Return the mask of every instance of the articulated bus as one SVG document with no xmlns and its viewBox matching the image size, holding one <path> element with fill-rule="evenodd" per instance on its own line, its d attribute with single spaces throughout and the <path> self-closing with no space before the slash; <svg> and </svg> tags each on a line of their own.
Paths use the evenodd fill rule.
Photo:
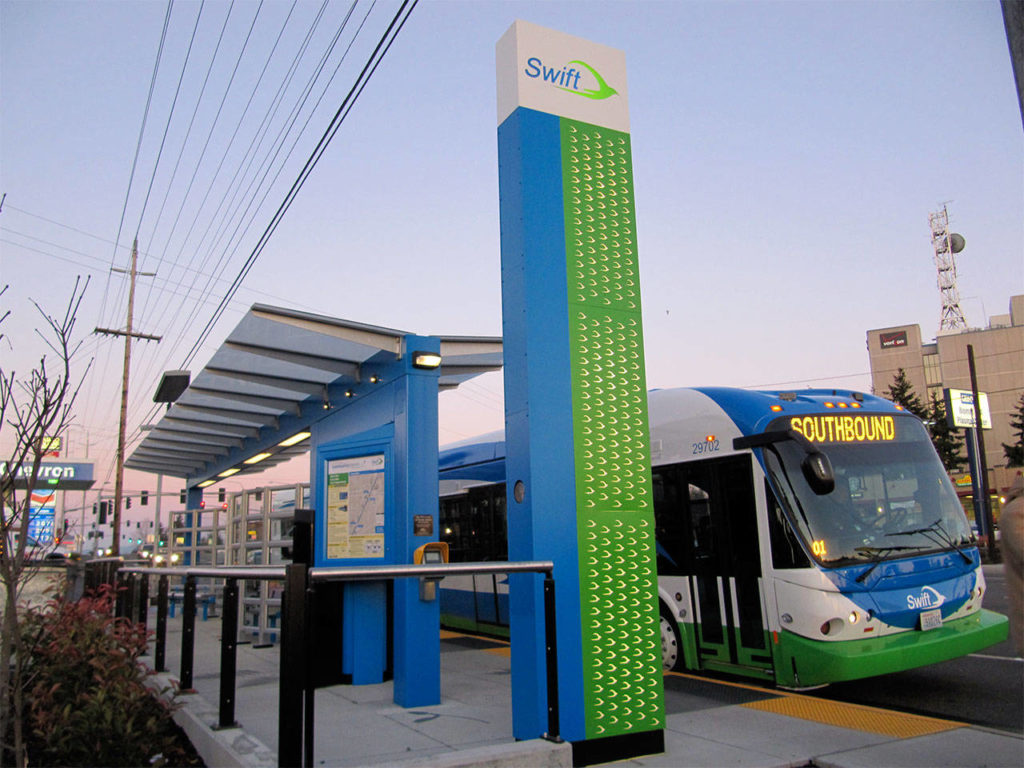
<svg viewBox="0 0 1024 768">
<path fill-rule="evenodd" d="M 805 688 L 908 669 L 965 655 L 1004 640 L 1008 632 L 1007 618 L 981 608 L 985 585 L 977 545 L 955 492 L 921 421 L 887 400 L 861 393 L 818 390 L 779 392 L 703 388 L 650 391 L 649 410 L 663 662 L 666 669 L 702 670 L 743 675 L 788 688 Z M 440 528 L 454 560 L 507 560 L 504 442 L 501 431 L 443 449 L 440 456 Z M 477 576 L 442 582 L 442 622 L 451 627 L 501 634 L 508 633 L 507 585 L 499 577 Z"/>
</svg>

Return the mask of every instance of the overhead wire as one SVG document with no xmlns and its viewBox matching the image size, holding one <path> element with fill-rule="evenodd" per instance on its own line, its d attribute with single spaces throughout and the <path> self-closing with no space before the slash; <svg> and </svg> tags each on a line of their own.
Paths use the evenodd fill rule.
<svg viewBox="0 0 1024 768">
<path fill-rule="evenodd" d="M 213 314 L 180 367 L 187 367 L 239 288 L 242 281 L 263 250 L 301 188 L 366 86 L 417 4 L 417 0 L 405 0 L 401 5 L 377 43 L 357 78 L 303 167 L 284 200 L 280 205 L 227 292 L 222 298 Z"/>
<path fill-rule="evenodd" d="M 111 270 L 116 262 L 118 249 L 133 185 L 146 127 L 162 59 L 173 8 L 174 0 L 168 0 L 160 38 L 134 155 L 130 170 L 128 183 L 110 264 Z M 98 375 L 92 375 L 90 379 L 87 395 L 85 399 L 87 414 L 92 410 L 100 399 L 95 396 L 95 388 Z M 110 292 L 112 273 L 108 271 L 105 282 L 98 317 L 102 325 Z M 106 344 L 104 354 L 104 362 L 93 370 L 105 370 L 109 368 L 112 345 Z M 122 279 L 121 286 L 125 285 Z M 106 402 L 106 398 L 101 399 Z"/>
<path fill-rule="evenodd" d="M 138 223 L 135 229 L 135 237 L 138 238 L 151 194 L 160 166 L 161 159 L 171 124 L 175 113 L 175 109 L 191 56 L 205 1 L 202 1 L 193 28 L 170 107 L 168 111 L 167 118 L 145 196 L 140 210 Z"/>
<path fill-rule="evenodd" d="M 190 313 L 182 320 L 178 322 L 178 335 L 168 347 L 166 356 L 164 358 L 164 364 L 170 356 L 175 348 L 177 341 L 184 338 L 184 332 L 190 327 L 192 318 L 206 302 L 207 292 L 212 289 L 215 284 L 222 281 L 221 272 L 216 269 L 211 274 L 214 279 L 202 281 L 200 284 L 202 287 L 200 291 L 198 300 L 193 301 Z M 317 14 L 317 15 L 306 34 L 305 40 L 299 51 L 293 59 L 292 63 L 289 67 L 289 72 L 285 82 L 279 90 L 280 94 L 290 80 L 297 68 L 298 63 L 303 53 L 306 49 L 314 31 L 323 15 L 323 10 L 327 4 L 325 0 Z M 194 290 L 197 283 L 199 275 L 202 274 L 201 267 L 208 263 L 209 256 L 198 259 L 192 258 L 187 264 L 199 264 L 198 268 L 193 269 L 193 278 L 187 289 L 190 293 Z M 210 191 L 212 191 L 215 178 L 219 173 L 220 168 L 223 166 L 224 160 L 229 149 L 227 149 L 220 162 L 208 189 L 207 187 L 207 192 L 199 206 L 200 211 L 205 209 L 205 203 L 209 196 Z M 233 144 L 234 138 L 238 133 L 241 122 L 244 117 L 244 112 L 242 118 L 241 116 L 233 134 L 231 143 Z M 170 303 L 164 302 L 163 306 L 164 310 L 160 318 L 166 313 Z M 220 208 L 223 204 L 223 197 L 222 204 L 218 205 L 218 209 L 211 218 L 211 223 L 215 219 Z M 261 82 L 264 74 L 269 63 L 269 56 L 268 60 L 265 64 L 260 79 Z M 250 95 L 248 103 L 251 104 L 256 88 Z M 271 110 L 267 111 L 269 115 L 276 111 L 276 106 L 272 106 Z M 277 47 L 277 42 L 275 41 L 274 49 L 271 50 L 271 56 Z M 284 25 L 278 35 L 278 41 L 280 37 L 284 30 Z M 198 218 L 194 220 L 193 225 L 189 232 L 190 236 L 193 226 L 198 220 Z M 267 124 L 267 119 L 265 116 L 263 124 Z M 275 97 L 275 104 L 279 103 L 278 99 Z M 226 98 L 227 90 L 225 90 L 224 98 Z M 209 135 L 206 143 L 209 144 Z M 289 19 L 291 15 L 291 11 L 289 11 Z M 286 17 L 285 23 L 286 25 L 288 20 Z M 184 242 L 187 241 L 188 234 Z M 252 141 L 249 146 L 252 147 Z M 237 170 L 235 177 L 237 179 Z M 212 127 L 211 132 L 210 136 L 212 136 Z M 244 163 L 244 157 L 242 162 Z"/>
<path fill-rule="evenodd" d="M 217 302 L 208 321 L 201 332 L 199 338 L 186 355 L 186 360 L 190 361 L 198 349 L 205 341 L 210 331 L 228 307 L 235 306 L 235 298 L 246 276 L 265 249 L 269 240 L 337 132 L 368 83 L 417 4 L 416 0 L 404 0 L 378 41 L 347 94 L 312 151 L 289 189 L 236 275 L 230 282 L 227 289 Z M 230 198 L 235 206 L 234 213 L 221 219 L 221 223 L 214 228 L 215 219 L 211 219 L 207 229 L 214 232 L 213 248 L 217 249 L 216 243 L 223 246 L 223 253 L 233 253 L 237 250 L 245 234 L 254 222 L 260 206 L 252 207 L 255 200 L 265 200 L 272 189 L 274 181 L 279 177 L 286 166 L 287 159 L 296 148 L 300 137 L 307 129 L 320 104 L 327 94 L 330 79 L 311 108 L 304 106 L 310 98 L 316 83 L 326 69 L 333 49 L 338 44 L 340 33 L 339 29 L 327 51 L 316 66 L 316 72 L 303 90 L 302 97 L 292 109 L 284 130 L 277 133 L 280 138 L 271 143 L 271 153 L 266 156 L 271 159 L 257 162 L 257 155 L 251 152 L 239 163 L 239 167 L 259 168 L 261 181 L 255 187 L 255 197 L 248 193 L 239 200 L 238 193 L 242 185 L 236 185 L 234 191 L 226 191 L 222 203 Z M 147 309 L 150 295 L 178 295 L 182 299 L 175 303 L 178 309 L 189 306 L 196 308 L 206 306 L 211 297 L 217 283 L 222 279 L 224 268 L 230 260 L 225 261 L 223 255 L 217 264 L 222 266 L 214 270 L 212 279 L 203 281 L 203 290 L 199 292 L 191 290 L 195 285 L 196 276 L 208 275 L 211 258 L 194 256 L 185 262 L 176 258 L 172 273 L 167 277 L 154 280 L 142 308 Z M 115 256 L 125 247 L 119 242 L 123 234 L 128 208 L 135 189 L 139 167 L 142 159 L 142 148 L 150 118 L 155 104 L 155 94 L 159 76 L 168 51 L 169 29 L 175 7 L 174 0 L 169 0 L 165 11 L 156 60 L 147 95 L 146 105 L 134 155 L 127 189 L 116 237 L 113 243 Z M 201 6 L 193 27 L 188 49 L 165 126 L 151 177 L 147 186 L 138 220 L 137 234 L 145 226 L 150 203 L 158 185 L 159 171 L 165 158 L 173 117 L 180 102 L 186 70 L 194 56 L 193 45 L 196 39 L 198 26 L 203 15 Z M 151 228 L 151 239 L 156 239 L 173 182 L 182 159 L 180 152 L 167 185 L 167 189 Z M 108 272 L 107 282 L 100 311 L 101 319 L 109 310 L 111 277 Z M 81 256 L 86 259 L 94 258 L 85 253 L 40 240 L 40 244 Z M 265 142 L 269 134 L 266 129 L 253 137 L 250 147 L 257 146 L 256 142 Z M 176 228 L 174 224 L 168 234 L 161 258 L 173 240 L 172 234 Z M 296 126 L 300 126 L 297 133 L 291 141 L 291 147 L 285 153 L 284 144 L 295 130 Z M 226 151 L 221 157 L 218 166 L 218 173 L 224 166 L 228 157 Z M 344 18 L 346 25 L 355 7 L 353 2 Z M 240 133 L 241 119 L 232 136 L 232 144 Z M 341 65 L 339 60 L 331 76 L 331 81 L 336 76 Z M 260 75 L 261 83 L 269 65 L 269 59 Z M 235 66 L 236 72 L 245 49 L 244 45 Z M 254 98 L 251 94 L 245 110 L 247 114 Z M 256 22 L 258 9 L 249 30 L 251 35 Z M 88 397 L 90 403 L 109 398 Z M 298 72 L 293 66 L 289 78 L 289 82 Z M 278 99 L 275 105 L 277 111 L 283 104 L 283 100 Z M 275 51 L 284 29 L 275 39 Z M 68 258 L 51 252 L 49 256 L 55 258 Z M 234 178 L 244 180 L 237 170 Z M 187 279 L 180 280 L 174 274 L 178 273 Z M 272 123 L 267 118 L 265 122 L 268 129 Z M 182 145 L 182 152 L 187 144 L 187 136 Z M 22 248 L 31 248 L 31 245 L 19 244 Z M 193 277 L 192 283 L 186 278 L 190 273 Z M 272 173 L 274 166 L 279 162 L 276 173 Z M 301 119 L 302 111 L 306 111 L 305 120 Z M 117 263 L 116 258 L 111 258 L 111 265 Z M 173 302 L 162 302 L 164 308 Z M 143 246 L 142 252 L 153 250 Z M 184 338 L 183 331 L 178 334 L 180 339 Z M 187 194 L 181 205 L 186 205 Z M 182 242 L 183 246 L 188 240 L 187 236 Z M 351 49 L 352 41 L 345 52 Z M 110 353 L 108 343 L 107 348 L 108 358 Z M 251 181 L 248 189 L 253 189 Z M 103 369 L 101 365 L 95 369 Z"/>
<path fill-rule="evenodd" d="M 301 57 L 307 48 L 312 36 L 314 30 L 319 24 L 323 14 L 323 11 L 327 4 L 326 0 L 324 1 L 316 17 L 311 25 L 301 46 L 299 51 L 293 59 L 292 63 L 289 67 L 287 76 L 278 91 L 281 95 L 293 76 Z M 225 192 L 225 196 L 214 212 L 206 229 L 196 245 L 194 250 L 198 253 L 202 250 L 201 247 L 207 236 L 223 205 L 223 201 L 229 192 Z M 200 211 L 205 209 L 207 201 L 214 185 L 215 179 L 211 177 L 211 181 L 203 198 L 198 207 Z M 182 251 L 199 219 L 197 216 L 182 243 Z M 275 95 L 274 105 L 268 112 L 268 116 L 276 112 L 280 102 Z M 210 258 L 212 253 L 212 249 L 208 249 L 205 256 L 201 258 L 202 263 L 206 263 Z M 186 329 L 192 317 L 181 325 Z M 217 266 L 211 274 L 218 274 Z M 268 125 L 266 118 L 261 125 Z M 233 176 L 232 183 L 237 177 L 237 171 L 234 178 Z"/>
<path fill-rule="evenodd" d="M 236 291 L 262 252 L 271 236 L 313 170 L 354 104 L 386 54 L 419 0 L 404 0 L 371 54 L 366 64 L 328 126 L 326 130 L 262 235 L 215 312 L 201 332 L 199 337 L 184 359 L 183 365 L 188 365 L 223 312 L 224 305 Z"/>
<path fill-rule="evenodd" d="M 232 146 L 247 113 L 252 103 L 256 92 L 264 76 L 297 2 L 294 0 L 283 25 L 279 31 L 273 47 L 265 62 L 260 75 L 249 96 L 246 106 L 243 110 L 236 125 L 235 130 L 222 156 L 219 164 L 213 175 L 217 176 Z M 162 265 L 191 191 L 198 174 L 199 166 L 197 161 L 187 187 L 182 196 L 181 203 L 166 239 L 157 263 L 157 270 Z M 202 90 L 196 102 L 183 143 L 182 151 L 179 155 L 179 163 L 184 154 L 184 149 L 192 132 L 202 99 Z M 246 45 L 263 5 L 262 0 L 253 18 L 253 22 L 246 40 Z M 168 187 L 168 194 L 178 169 L 177 164 Z M 238 60 L 240 62 L 246 46 L 244 46 Z M 163 210 L 163 204 L 161 210 L 161 217 Z M 149 297 L 147 294 L 147 307 Z M 154 238 L 156 231 L 154 227 Z"/>
<path fill-rule="evenodd" d="M 196 225 L 199 223 L 201 214 L 207 209 L 207 202 L 215 184 L 216 178 L 212 177 L 203 198 L 196 208 L 197 214 L 193 219 L 192 223 L 182 240 L 181 245 L 176 256 L 173 257 L 172 266 L 181 266 L 181 257 Z M 289 74 L 286 79 L 290 78 L 292 72 L 297 64 L 300 57 L 313 33 L 319 22 L 322 17 L 324 6 L 325 8 L 328 0 L 325 0 L 313 21 L 309 29 L 306 33 L 306 37 L 299 51 L 294 58 L 288 70 Z M 182 207 L 179 211 L 179 215 L 176 219 L 175 226 L 176 228 L 178 219 L 187 201 L 187 193 L 190 192 L 197 175 L 201 164 L 198 161 L 187 191 L 186 196 L 182 201 Z M 203 257 L 195 256 L 187 261 L 188 264 L 205 263 L 209 257 Z M 204 146 L 204 155 L 205 153 L 205 146 L 208 146 L 213 134 L 213 125 L 207 136 L 206 143 Z M 291 16 L 291 10 L 279 34 L 278 39 L 283 32 Z M 194 253 L 198 254 L 202 250 L 198 247 L 202 242 L 202 238 L 194 249 Z M 212 218 L 216 218 L 220 209 L 220 204 L 213 214 Z M 278 44 L 275 41 L 275 45 L 271 52 L 270 56 L 272 56 Z M 163 310 L 166 314 L 167 308 L 165 303 Z M 251 101 L 253 94 L 250 94 L 250 101 Z M 225 155 L 229 151 L 225 149 Z M 197 268 L 196 272 L 202 271 Z M 273 105 L 270 111 L 273 112 Z M 236 136 L 237 134 L 237 126 L 236 128 Z M 164 252 L 166 254 L 166 246 Z"/>
</svg>

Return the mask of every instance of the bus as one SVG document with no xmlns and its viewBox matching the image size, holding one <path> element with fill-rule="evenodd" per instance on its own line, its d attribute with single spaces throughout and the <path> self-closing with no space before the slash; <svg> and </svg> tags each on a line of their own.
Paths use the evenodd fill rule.
<svg viewBox="0 0 1024 768">
<path fill-rule="evenodd" d="M 663 667 L 669 669 L 737 674 L 795 690 L 883 674 L 957 658 L 1006 639 L 1009 620 L 982 607 L 985 585 L 977 543 L 953 487 L 920 419 L 885 399 L 857 392 L 815 389 L 794 392 L 709 388 L 651 390 L 649 412 Z M 440 531 L 454 561 L 507 560 L 504 442 L 501 431 L 443 448 L 440 454 Z M 451 628 L 508 635 L 507 582 L 491 575 L 444 580 L 441 593 L 442 622 Z"/>
</svg>

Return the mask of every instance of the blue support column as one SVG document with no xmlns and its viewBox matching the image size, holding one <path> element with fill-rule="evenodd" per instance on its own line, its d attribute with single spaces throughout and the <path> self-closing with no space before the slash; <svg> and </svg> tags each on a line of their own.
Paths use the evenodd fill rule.
<svg viewBox="0 0 1024 768">
<path fill-rule="evenodd" d="M 579 615 L 578 555 L 576 549 L 575 493 L 570 470 L 573 453 L 568 317 L 564 301 L 567 290 L 562 199 L 561 154 L 558 117 L 520 107 L 498 129 L 502 227 L 502 271 L 506 425 L 506 470 L 510 500 L 508 507 L 509 555 L 511 560 L 552 559 L 565 571 L 557 580 L 557 602 L 564 615 Z M 512 638 L 512 664 L 517 683 L 513 691 L 514 734 L 519 739 L 535 738 L 546 730 L 546 686 L 543 627 L 540 619 L 544 614 L 541 581 L 533 575 L 517 574 L 510 577 L 510 614 Z M 577 700 L 561 707 L 563 733 L 582 733 L 582 688 L 579 631 L 559 638 L 561 692 Z M 512 501 L 516 481 L 524 481 L 525 496 L 520 504 Z M 542 499 L 543 508 L 534 507 L 537 499 Z"/>
<path fill-rule="evenodd" d="M 378 361 L 375 365 L 384 384 L 317 424 L 312 432 L 316 450 L 311 472 L 316 506 L 316 565 L 412 564 L 414 550 L 423 543 L 439 540 L 437 502 L 438 495 L 437 402 L 439 370 L 414 367 L 414 352 L 441 353 L 438 337 L 404 336 L 402 355 L 397 359 Z M 394 585 L 392 662 L 395 702 L 406 707 L 440 703 L 439 602 L 421 602 L 416 580 L 402 579 Z M 344 551 L 332 547 L 327 495 L 344 492 L 346 486 L 340 477 L 332 487 L 329 477 L 331 463 L 366 456 L 384 456 L 386 496 L 382 551 L 368 552 Z M 393 587 L 382 583 L 353 583 L 345 586 L 342 667 L 356 685 L 381 682 L 387 663 L 387 590 Z"/>
<path fill-rule="evenodd" d="M 438 412 L 437 407 L 438 369 L 417 369 L 412 366 L 412 351 L 441 353 L 439 339 L 408 336 L 405 341 L 407 371 L 402 385 L 395 395 L 405 403 L 402 412 L 396 415 L 395 454 L 407 456 L 407 462 L 396 467 L 396 508 L 403 511 L 395 534 L 398 562 L 412 563 L 414 550 L 424 543 L 438 540 Z M 401 578 L 394 583 L 394 702 L 405 707 L 427 706 L 440 703 L 440 601 L 420 601 L 418 580 Z"/>
<path fill-rule="evenodd" d="M 356 685 L 383 683 L 386 661 L 386 584 L 355 582 L 346 585 L 344 596 L 343 672 L 352 676 L 352 683 Z"/>
</svg>

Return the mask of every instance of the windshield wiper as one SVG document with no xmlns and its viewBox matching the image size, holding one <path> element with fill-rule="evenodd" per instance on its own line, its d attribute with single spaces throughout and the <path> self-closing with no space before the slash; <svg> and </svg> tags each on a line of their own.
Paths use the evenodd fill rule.
<svg viewBox="0 0 1024 768">
<path fill-rule="evenodd" d="M 926 536 L 929 540 L 942 546 L 952 547 L 963 559 L 965 563 L 970 564 L 972 561 L 970 557 L 964 553 L 941 524 L 941 517 L 929 525 L 924 527 L 911 530 L 891 533 L 887 533 L 886 536 L 903 536 L 921 534 Z"/>
<path fill-rule="evenodd" d="M 923 547 L 919 545 L 909 545 L 907 546 L 897 546 L 875 547 L 863 546 L 855 548 L 855 551 L 860 553 L 867 557 L 874 555 L 875 557 L 870 567 L 856 577 L 855 581 L 861 583 L 882 563 L 894 557 L 892 553 L 917 549 L 922 549 Z"/>
</svg>

